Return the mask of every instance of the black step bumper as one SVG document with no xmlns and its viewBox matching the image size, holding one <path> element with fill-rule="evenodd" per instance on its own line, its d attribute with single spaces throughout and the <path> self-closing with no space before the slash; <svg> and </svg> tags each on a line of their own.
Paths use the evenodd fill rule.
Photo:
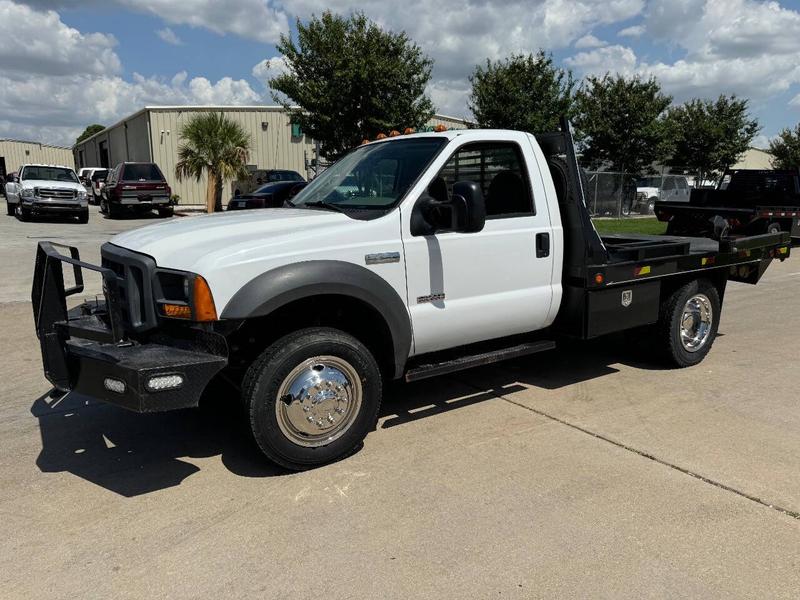
<svg viewBox="0 0 800 600">
<path fill-rule="evenodd" d="M 45 377 L 60 391 L 70 391 L 139 412 L 156 412 L 196 406 L 203 391 L 210 381 L 227 363 L 227 345 L 222 335 L 201 331 L 187 330 L 179 337 L 158 333 L 157 339 L 144 341 L 127 338 L 122 320 L 116 273 L 108 269 L 82 262 L 76 248 L 60 246 L 70 251 L 70 256 L 60 254 L 52 242 L 40 242 L 37 252 L 32 298 L 36 331 L 40 341 Z M 84 304 L 70 311 L 66 308 L 66 297 L 83 291 L 82 269 L 98 272 L 102 276 L 105 301 Z M 68 290 L 64 288 L 63 263 L 72 265 L 76 285 Z"/>
</svg>

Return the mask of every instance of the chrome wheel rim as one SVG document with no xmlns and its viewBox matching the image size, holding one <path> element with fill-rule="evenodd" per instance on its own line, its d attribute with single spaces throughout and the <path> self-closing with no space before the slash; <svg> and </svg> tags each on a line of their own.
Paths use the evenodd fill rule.
<svg viewBox="0 0 800 600">
<path fill-rule="evenodd" d="M 695 294 L 685 304 L 680 324 L 680 332 L 681 342 L 685 350 L 689 352 L 696 352 L 703 348 L 709 339 L 713 321 L 713 309 L 710 301 L 705 294 Z"/>
<path fill-rule="evenodd" d="M 359 412 L 362 401 L 362 386 L 357 372 L 351 364 L 339 357 L 325 355 L 310 358 L 293 369 L 280 385 L 275 406 L 277 422 L 281 432 L 292 442 L 303 447 L 316 447 L 328 444 L 339 438 L 351 427 Z"/>
</svg>

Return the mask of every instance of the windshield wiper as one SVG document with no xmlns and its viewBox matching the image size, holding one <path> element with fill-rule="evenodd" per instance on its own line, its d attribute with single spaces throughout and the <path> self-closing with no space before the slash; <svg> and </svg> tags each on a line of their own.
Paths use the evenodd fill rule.
<svg viewBox="0 0 800 600">
<path fill-rule="evenodd" d="M 300 205 L 293 205 L 299 207 L 305 206 L 315 208 L 322 208 L 346 214 L 345 210 L 336 204 L 324 201 L 314 201 L 310 202 L 306 202 Z"/>
</svg>

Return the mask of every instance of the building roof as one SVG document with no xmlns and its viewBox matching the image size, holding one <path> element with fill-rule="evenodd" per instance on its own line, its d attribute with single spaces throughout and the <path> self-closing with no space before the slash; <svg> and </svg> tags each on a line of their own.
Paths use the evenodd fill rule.
<svg viewBox="0 0 800 600">
<path fill-rule="evenodd" d="M 0 143 L 5 142 L 27 144 L 35 145 L 67 150 L 71 150 L 71 147 L 41 142 L 8 138 L 0 138 Z"/>
<path fill-rule="evenodd" d="M 83 144 L 147 112 L 159 111 L 163 112 L 172 111 L 195 111 L 199 112 L 220 111 L 281 111 L 285 110 L 283 106 L 279 105 L 149 105 L 111 125 L 106 127 L 102 130 L 78 143 L 74 144 L 71 149 Z M 457 121 L 468 125 L 471 122 L 462 118 L 438 114 L 434 114 L 431 118 L 443 120 Z"/>
</svg>

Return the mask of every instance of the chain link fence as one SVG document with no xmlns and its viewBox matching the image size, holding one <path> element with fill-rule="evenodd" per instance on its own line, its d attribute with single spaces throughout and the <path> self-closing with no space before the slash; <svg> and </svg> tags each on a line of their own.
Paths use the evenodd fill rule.
<svg viewBox="0 0 800 600">
<path fill-rule="evenodd" d="M 661 201 L 688 202 L 691 190 L 698 186 L 695 176 L 684 174 L 690 172 L 689 168 L 683 169 L 674 167 L 668 170 L 665 168 L 659 173 L 644 175 L 632 173 L 609 171 L 585 171 L 587 184 L 585 192 L 588 209 L 593 217 L 624 218 L 646 216 L 653 214 L 656 203 Z M 713 186 L 715 182 L 704 181 L 702 187 Z"/>
</svg>

